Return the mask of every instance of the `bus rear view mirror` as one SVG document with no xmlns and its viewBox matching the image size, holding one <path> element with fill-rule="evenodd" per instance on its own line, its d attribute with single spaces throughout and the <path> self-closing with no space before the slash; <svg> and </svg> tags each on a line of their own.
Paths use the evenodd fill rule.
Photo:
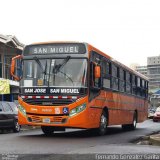
<svg viewBox="0 0 160 160">
<path fill-rule="evenodd" d="M 101 73 L 100 66 L 96 65 L 98 66 L 95 66 L 94 73 L 95 78 L 100 78 Z"/>
<path fill-rule="evenodd" d="M 18 60 L 22 59 L 22 56 L 20 55 L 13 57 L 11 63 L 11 68 L 10 73 L 13 78 L 18 81 L 20 80 L 20 77 L 18 76 L 16 68 L 19 68 L 17 67 L 21 68 L 19 67 L 17 61 L 18 63 Z"/>
</svg>

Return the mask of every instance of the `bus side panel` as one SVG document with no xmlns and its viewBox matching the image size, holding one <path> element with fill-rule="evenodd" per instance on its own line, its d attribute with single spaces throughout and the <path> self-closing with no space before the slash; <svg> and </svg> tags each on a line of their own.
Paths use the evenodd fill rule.
<svg viewBox="0 0 160 160">
<path fill-rule="evenodd" d="M 141 104 L 142 110 L 138 110 L 138 122 L 142 122 L 146 120 L 148 115 L 148 101 L 144 100 L 142 100 L 142 106 Z"/>
<path fill-rule="evenodd" d="M 104 101 L 100 99 L 103 97 L 103 93 L 101 91 L 101 94 L 89 102 L 89 113 L 88 117 L 89 115 L 89 120 L 91 124 L 92 127 L 90 128 L 98 128 L 100 123 L 100 116 L 101 116 L 104 104 Z"/>
<path fill-rule="evenodd" d="M 109 110 L 110 115 L 109 118 L 110 116 L 109 123 L 111 125 L 115 125 L 131 123 L 132 122 L 132 118 L 133 112 L 130 105 L 128 98 L 129 97 L 127 97 L 122 94 L 121 94 L 114 92 L 110 92 L 109 95 L 110 95 L 108 99 L 110 108 Z"/>
<path fill-rule="evenodd" d="M 133 120 L 133 116 L 136 110 L 138 114 L 138 122 L 141 122 L 145 120 L 146 118 L 147 109 L 145 100 L 138 98 L 134 96 L 130 96 L 123 94 L 115 92 L 109 91 L 101 91 L 101 93 L 97 98 L 96 96 L 95 104 L 96 105 L 97 105 L 100 107 L 104 107 L 108 108 L 109 116 L 109 125 L 116 125 L 127 124 L 131 124 Z M 96 118 L 97 120 L 100 119 L 101 112 L 97 110 L 96 113 L 98 117 Z M 99 102 L 98 105 L 96 102 Z"/>
</svg>

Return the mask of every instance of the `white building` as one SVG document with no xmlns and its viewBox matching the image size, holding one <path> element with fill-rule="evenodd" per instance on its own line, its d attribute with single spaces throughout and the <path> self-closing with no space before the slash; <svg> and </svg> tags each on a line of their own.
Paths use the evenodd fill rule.
<svg viewBox="0 0 160 160">
<path fill-rule="evenodd" d="M 147 76 L 147 66 L 136 66 L 135 70 L 140 73 L 146 76 Z"/>
<path fill-rule="evenodd" d="M 152 57 L 148 57 L 147 60 L 147 75 L 149 79 L 149 88 L 152 89 L 160 89 L 160 56 L 154 56 Z"/>
</svg>

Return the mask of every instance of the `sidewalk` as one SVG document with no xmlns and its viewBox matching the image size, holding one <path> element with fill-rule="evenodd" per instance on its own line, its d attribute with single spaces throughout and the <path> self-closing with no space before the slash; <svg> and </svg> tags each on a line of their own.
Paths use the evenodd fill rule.
<svg viewBox="0 0 160 160">
<path fill-rule="evenodd" d="M 158 132 L 156 133 L 142 137 L 136 142 L 136 144 L 143 145 L 147 145 L 160 146 L 160 132 Z"/>
<path fill-rule="evenodd" d="M 150 139 L 151 144 L 154 145 L 160 146 L 160 133 L 153 135 L 151 135 L 149 141 Z"/>
</svg>

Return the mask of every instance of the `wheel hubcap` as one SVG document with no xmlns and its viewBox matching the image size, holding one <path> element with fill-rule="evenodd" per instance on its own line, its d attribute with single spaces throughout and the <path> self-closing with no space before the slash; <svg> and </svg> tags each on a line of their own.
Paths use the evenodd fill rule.
<svg viewBox="0 0 160 160">
<path fill-rule="evenodd" d="M 133 122 L 134 128 L 136 125 L 136 120 L 135 117 Z"/>
<path fill-rule="evenodd" d="M 107 124 L 107 120 L 105 116 L 103 114 L 101 117 L 101 128 L 105 129 Z"/>
</svg>

